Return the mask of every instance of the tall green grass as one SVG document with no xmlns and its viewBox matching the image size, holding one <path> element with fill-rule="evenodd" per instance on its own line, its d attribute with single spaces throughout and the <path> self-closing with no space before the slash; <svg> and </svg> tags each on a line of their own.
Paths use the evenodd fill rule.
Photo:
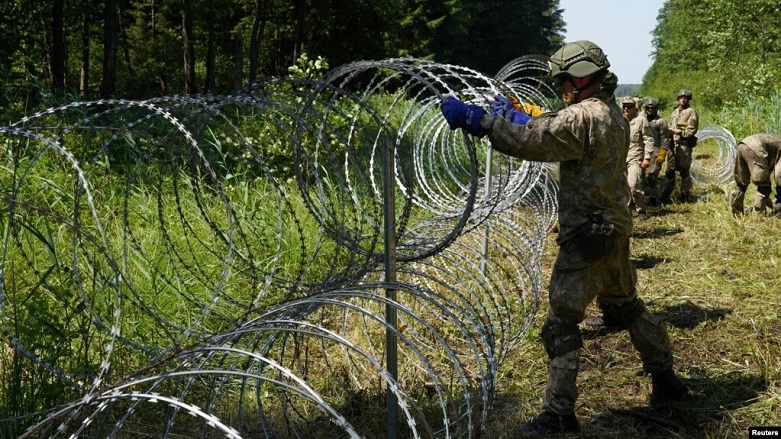
<svg viewBox="0 0 781 439">
<path fill-rule="evenodd" d="M 350 260 L 333 241 L 322 240 L 323 232 L 291 180 L 276 189 L 252 173 L 225 176 L 224 192 L 193 189 L 204 183 L 181 170 L 148 167 L 128 191 L 121 176 L 97 167 L 90 170 L 96 183 L 93 194 L 107 240 L 104 247 L 85 205 L 77 227 L 71 227 L 73 198 L 79 194 L 59 157 L 45 157 L 16 198 L 26 203 L 0 213 L 4 242 L 10 243 L 4 266 L 3 304 L 8 331 L 0 355 L 0 418 L 20 420 L 1 424 L 0 437 L 14 437 L 34 420 L 24 416 L 80 397 L 86 383 L 66 383 L 28 360 L 9 342 L 13 338 L 47 363 L 87 380 L 97 372 L 108 336 L 96 327 L 95 317 L 110 323 L 116 306 L 123 306 L 123 337 L 145 346 L 160 347 L 198 342 L 199 334 L 184 335 L 159 324 L 140 304 L 155 304 L 154 312 L 167 321 L 185 328 L 201 315 L 203 305 L 211 299 L 217 284 L 234 301 L 218 301 L 200 327 L 206 332 L 218 332 L 231 323 L 219 316 L 237 316 L 255 302 L 255 311 L 293 297 L 290 289 L 319 281 Z M 781 255 L 778 218 L 732 217 L 723 199 L 729 185 L 699 184 L 694 193 L 705 196 L 696 203 L 667 206 L 652 213 L 652 220 L 635 224 L 632 252 L 639 269 L 639 292 L 652 310 L 667 319 L 675 352 L 676 367 L 694 392 L 690 402 L 656 409 L 647 408 L 649 379 L 640 375 L 639 362 L 625 334 L 596 334 L 587 340 L 580 379 L 582 395 L 576 412 L 584 423 L 584 438 L 674 438 L 743 437 L 749 425 L 781 425 L 779 388 L 781 349 L 778 339 L 781 283 L 776 271 Z M 498 399 L 484 437 L 507 438 L 513 425 L 539 412 L 545 377 L 545 353 L 533 335 L 514 355 L 504 361 L 497 377 Z M 781 132 L 778 94 L 714 112 L 701 110 L 701 125 L 717 124 L 730 130 L 737 139 L 757 131 Z M 142 351 L 120 344 L 110 375 L 120 378 L 152 361 L 159 350 Z M 214 230 L 227 231 L 225 196 L 231 203 L 235 217 L 250 233 L 236 237 L 231 269 L 226 272 L 228 245 Z M 117 266 L 132 283 L 119 287 L 107 276 L 106 255 L 114 255 Z M 6 204 L 14 177 L 14 163 L 6 163 L 0 172 Z M 266 289 L 264 275 L 270 265 L 278 266 L 275 276 L 294 281 Z M 556 244 L 550 237 L 542 270 L 549 272 Z M 71 251 L 80 239 L 88 253 L 75 260 Z M 314 243 L 318 251 L 317 258 L 306 251 Z M 543 306 L 537 317 L 539 324 L 546 311 Z M 283 168 L 280 175 L 290 177 L 290 169 Z M 284 227 L 282 243 L 276 228 Z M 279 190 L 285 201 L 279 206 Z"/>
</svg>

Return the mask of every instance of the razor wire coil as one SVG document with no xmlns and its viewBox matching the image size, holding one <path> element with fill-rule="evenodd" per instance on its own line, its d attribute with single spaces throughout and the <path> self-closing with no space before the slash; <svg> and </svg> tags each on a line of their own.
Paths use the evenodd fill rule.
<svg viewBox="0 0 781 439">
<path fill-rule="evenodd" d="M 449 130 L 439 112 L 439 102 L 449 94 L 488 107 L 496 94 L 508 94 L 548 109 L 558 100 L 543 78 L 547 67 L 537 56 L 514 61 L 493 78 L 466 68 L 413 59 L 363 61 L 340 66 L 319 80 L 276 78 L 254 83 L 228 96 L 173 96 L 142 101 L 110 100 L 75 102 L 42 111 L 0 128 L 5 160 L 3 171 L 3 257 L 0 272 L 0 307 L 5 359 L 16 358 L 63 390 L 58 405 L 0 419 L 0 428 L 20 428 L 19 437 L 121 437 L 143 429 L 169 438 L 178 435 L 244 437 L 365 437 L 384 428 L 372 420 L 381 412 L 385 385 L 398 399 L 408 437 L 474 438 L 484 425 L 495 396 L 495 375 L 508 352 L 522 342 L 537 308 L 542 286 L 540 261 L 546 235 L 555 220 L 557 184 L 548 166 L 493 154 L 487 141 Z M 398 281 L 383 282 L 383 180 L 395 179 Z M 388 374 L 382 335 L 390 329 L 399 341 L 399 376 Z M 41 340 L 62 341 L 89 360 L 82 364 L 40 350 Z M 382 151 L 393 147 L 396 166 L 393 176 L 384 175 Z M 390 306 L 399 313 L 398 327 L 385 321 L 383 311 Z M 399 293 L 397 301 L 382 296 L 388 288 Z M 20 330 L 20 315 L 29 323 Z"/>
</svg>

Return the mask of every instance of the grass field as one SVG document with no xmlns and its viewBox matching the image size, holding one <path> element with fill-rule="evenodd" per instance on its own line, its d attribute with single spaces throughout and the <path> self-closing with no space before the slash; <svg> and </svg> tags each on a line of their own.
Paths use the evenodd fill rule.
<svg viewBox="0 0 781 439">
<path fill-rule="evenodd" d="M 643 373 L 638 356 L 625 331 L 609 332 L 584 329 L 585 341 L 578 384 L 580 393 L 575 412 L 582 424 L 581 438 L 746 438 L 749 426 L 781 426 L 781 320 L 781 278 L 778 273 L 781 256 L 781 218 L 751 215 L 733 218 L 724 199 L 728 187 L 711 186 L 706 189 L 695 184 L 694 193 L 702 196 L 697 202 L 664 206 L 653 210 L 650 220 L 635 222 L 632 244 L 632 257 L 638 271 L 638 293 L 652 311 L 666 320 L 674 355 L 675 368 L 692 393 L 685 401 L 654 408 L 649 407 L 650 377 Z M 498 377 L 499 396 L 486 437 L 495 438 L 512 437 L 512 427 L 540 413 L 547 374 L 547 357 L 537 335 L 547 311 L 547 304 L 543 304 L 537 315 L 534 332 L 515 357 L 505 361 Z M 555 235 L 550 235 L 543 266 L 548 274 L 556 252 Z M 753 192 L 748 192 L 747 205 L 753 201 Z M 588 315 L 599 315 L 593 305 Z"/>
</svg>

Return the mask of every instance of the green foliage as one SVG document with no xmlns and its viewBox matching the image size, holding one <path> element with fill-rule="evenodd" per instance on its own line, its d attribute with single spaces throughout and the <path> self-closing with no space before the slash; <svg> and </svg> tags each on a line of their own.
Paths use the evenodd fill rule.
<svg viewBox="0 0 781 439">
<path fill-rule="evenodd" d="M 296 61 L 294 65 L 289 67 L 288 71 L 291 77 L 302 79 L 314 79 L 321 78 L 329 68 L 328 62 L 322 57 L 318 56 L 316 60 L 311 60 L 306 53 L 302 53 Z"/>
<path fill-rule="evenodd" d="M 417 0 L 339 0 L 335 1 L 281 0 L 192 0 L 193 20 L 191 39 L 194 43 L 197 92 L 208 86 L 209 93 L 228 93 L 240 87 L 250 79 L 281 76 L 305 53 L 334 65 L 369 59 L 375 60 L 402 56 L 422 58 L 448 63 L 457 63 L 491 74 L 514 58 L 531 53 L 546 53 L 561 43 L 563 26 L 557 0 L 537 0 L 530 2 L 515 0 L 457 0 L 439 1 Z M 118 1 L 119 24 L 116 59 L 115 97 L 138 99 L 184 92 L 182 16 L 183 2 L 138 1 Z M 13 0 L 0 5 L 0 34 L 4 43 L 0 48 L 0 73 L 7 72 L 22 78 L 25 86 L 33 77 L 50 87 L 51 81 L 52 6 L 44 2 L 24 2 Z M 104 74 L 104 39 L 105 2 L 66 2 L 63 30 L 66 39 L 65 88 L 84 99 L 96 99 Z M 8 83 L 0 75 L 0 91 Z"/>
<path fill-rule="evenodd" d="M 653 33 L 656 52 L 655 62 L 644 78 L 643 93 L 656 96 L 664 103 L 663 99 L 670 99 L 674 102 L 677 88 L 693 89 L 695 100 L 692 105 L 714 108 L 732 104 L 741 104 L 757 96 L 768 97 L 773 90 L 781 90 L 781 26 L 781 5 L 775 0 L 749 0 L 741 2 L 726 0 L 668 0 L 664 5 L 658 17 L 658 23 Z"/>
<path fill-rule="evenodd" d="M 738 142 L 745 137 L 758 132 L 781 133 L 781 98 L 781 92 L 772 92 L 768 97 L 761 96 L 749 99 L 742 105 L 730 104 L 725 105 L 717 111 L 712 112 L 713 124 L 728 128 Z"/>
</svg>

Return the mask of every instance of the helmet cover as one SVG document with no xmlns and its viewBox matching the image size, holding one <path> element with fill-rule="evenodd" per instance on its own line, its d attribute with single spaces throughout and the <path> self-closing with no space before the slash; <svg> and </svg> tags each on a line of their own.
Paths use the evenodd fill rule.
<svg viewBox="0 0 781 439">
<path fill-rule="evenodd" d="M 606 70 L 610 65 L 609 61 L 601 48 L 592 42 L 585 40 L 580 40 L 566 44 L 558 50 L 550 57 L 549 64 L 551 72 L 551 76 L 555 78 L 565 75 L 581 78 Z"/>
</svg>

